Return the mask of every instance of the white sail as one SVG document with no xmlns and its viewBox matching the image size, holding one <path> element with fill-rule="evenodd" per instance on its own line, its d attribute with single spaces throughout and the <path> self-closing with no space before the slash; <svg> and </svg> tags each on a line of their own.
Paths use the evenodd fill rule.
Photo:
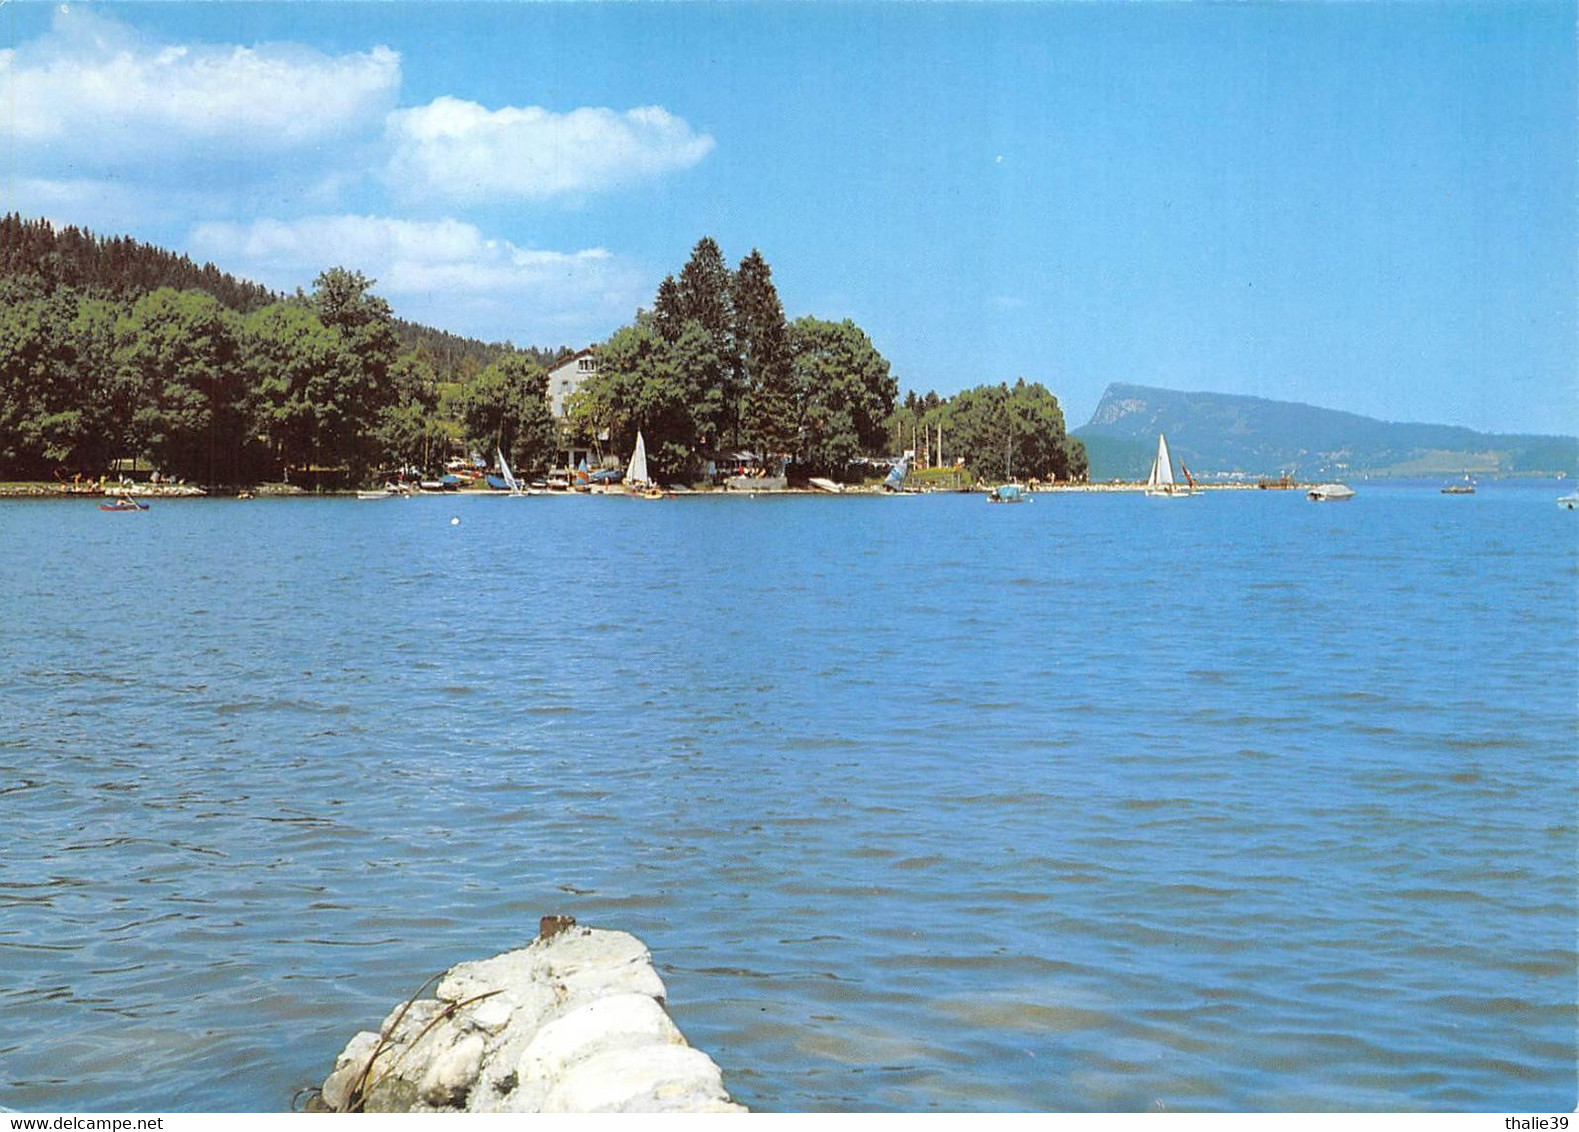
<svg viewBox="0 0 1579 1132">
<path fill-rule="evenodd" d="M 1147 482 L 1147 490 L 1170 491 L 1175 483 L 1171 467 L 1171 459 L 1164 435 L 1159 434 L 1158 449 Z"/>
<path fill-rule="evenodd" d="M 649 481 L 645 445 L 642 434 L 638 430 L 634 450 L 625 474 L 627 484 L 644 484 Z"/>
<path fill-rule="evenodd" d="M 502 453 L 502 449 L 496 449 L 501 472 L 501 476 L 511 494 L 520 494 L 520 486 L 513 474 Z"/>
</svg>

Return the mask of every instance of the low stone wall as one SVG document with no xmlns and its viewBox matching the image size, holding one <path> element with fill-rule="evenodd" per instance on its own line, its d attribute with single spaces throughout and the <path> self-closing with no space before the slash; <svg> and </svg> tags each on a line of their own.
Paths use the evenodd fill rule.
<svg viewBox="0 0 1579 1132">
<path fill-rule="evenodd" d="M 578 927 L 567 917 L 545 917 L 540 936 L 525 948 L 453 967 L 438 979 L 432 998 L 418 998 L 392 1011 L 378 1031 L 358 1033 L 346 1047 L 309 1108 L 319 1111 L 420 1112 L 745 1112 L 725 1091 L 720 1070 L 708 1055 L 690 1046 L 664 1010 L 665 989 L 641 940 L 624 932 Z"/>
</svg>

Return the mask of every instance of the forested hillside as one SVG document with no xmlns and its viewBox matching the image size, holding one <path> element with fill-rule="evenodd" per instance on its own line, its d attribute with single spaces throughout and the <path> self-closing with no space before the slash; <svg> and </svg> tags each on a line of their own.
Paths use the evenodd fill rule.
<svg viewBox="0 0 1579 1132">
<path fill-rule="evenodd" d="M 133 299 L 162 287 L 206 292 L 228 309 L 244 315 L 284 298 L 257 284 L 236 278 L 207 263 L 200 266 L 189 258 L 125 237 L 103 237 L 73 226 L 57 229 L 44 219 L 25 219 L 14 213 L 0 218 L 0 278 L 29 279 L 45 292 L 65 287 L 102 298 Z"/>
<path fill-rule="evenodd" d="M 352 269 L 332 268 L 316 278 L 312 293 L 281 294 L 174 253 L 124 237 L 106 237 L 13 214 L 0 219 L 0 478 L 39 479 L 100 475 L 126 458 L 201 483 L 248 483 L 297 473 L 309 482 L 362 482 L 382 468 L 412 466 L 432 470 L 463 444 L 488 448 L 508 438 L 470 431 L 479 380 L 502 367 L 518 377 L 530 413 L 543 413 L 545 365 L 568 352 L 483 343 L 395 318 L 387 302 L 371 293 L 373 282 Z M 547 449 L 516 454 L 524 468 L 547 466 L 557 439 L 548 433 Z"/>
</svg>

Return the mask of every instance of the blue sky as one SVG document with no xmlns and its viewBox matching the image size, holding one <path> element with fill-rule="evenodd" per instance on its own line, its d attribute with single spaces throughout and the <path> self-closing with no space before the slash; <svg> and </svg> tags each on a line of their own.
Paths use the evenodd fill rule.
<svg viewBox="0 0 1579 1132">
<path fill-rule="evenodd" d="M 855 319 L 891 361 L 903 387 L 944 391 L 1024 376 L 1058 393 L 1072 426 L 1084 422 L 1111 380 L 1292 399 L 1389 419 L 1439 421 L 1498 431 L 1578 432 L 1579 156 L 1574 4 L 483 4 L 182 3 L 0 6 L 0 207 L 170 246 L 278 288 L 295 289 L 336 263 L 365 271 L 402 316 L 480 337 L 549 346 L 599 341 L 631 317 L 705 233 L 735 262 L 756 246 L 769 259 L 788 314 Z"/>
</svg>

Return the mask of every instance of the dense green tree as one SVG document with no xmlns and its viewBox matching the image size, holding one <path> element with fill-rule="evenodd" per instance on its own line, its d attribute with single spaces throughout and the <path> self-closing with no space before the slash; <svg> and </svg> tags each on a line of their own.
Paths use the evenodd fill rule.
<svg viewBox="0 0 1579 1132">
<path fill-rule="evenodd" d="M 664 279 L 651 312 L 639 312 L 635 324 L 621 329 L 599 351 L 599 371 L 572 401 L 572 422 L 583 435 L 604 435 L 620 451 L 628 450 L 638 429 L 643 430 L 654 474 L 670 478 L 696 475 L 709 455 L 744 443 L 769 455 L 793 455 L 804 472 L 841 474 L 861 455 L 881 449 L 898 388 L 887 363 L 852 322 L 835 323 L 806 318 L 788 327 L 766 258 L 754 249 L 731 274 L 714 240 L 703 238 L 678 278 Z"/>
<path fill-rule="evenodd" d="M 319 274 L 308 303 L 336 339 L 340 357 L 334 373 L 336 413 L 332 416 L 330 442 L 357 482 L 365 479 L 376 455 L 374 435 L 383 410 L 397 402 L 390 372 L 398 352 L 391 309 L 386 301 L 370 292 L 374 282 L 357 272 L 337 267 Z"/>
<path fill-rule="evenodd" d="M 582 432 L 605 433 L 616 451 L 630 451 L 638 429 L 644 433 L 650 469 L 655 478 L 666 480 L 692 478 L 700 472 L 704 455 L 714 447 L 728 414 L 725 396 L 725 364 L 706 329 L 695 319 L 683 323 L 676 341 L 669 343 L 658 333 L 651 317 L 641 316 L 635 325 L 622 328 L 599 350 L 599 369 L 574 399 L 573 416 Z"/>
<path fill-rule="evenodd" d="M 71 346 L 73 378 L 69 394 L 71 405 L 77 416 L 77 432 L 69 453 L 57 453 L 58 462 L 81 474 L 92 475 L 122 455 L 133 408 L 130 389 L 123 381 L 116 360 L 116 330 L 121 311 L 118 303 L 91 296 L 80 296 L 68 329 Z"/>
<path fill-rule="evenodd" d="M 10 475 L 35 476 L 69 456 L 78 427 L 67 396 L 73 360 L 66 328 L 71 315 L 71 298 L 67 293 L 44 294 L 42 286 L 8 283 L 0 293 L 0 465 Z"/>
<path fill-rule="evenodd" d="M 675 308 L 680 323 L 690 320 L 698 321 L 712 339 L 719 353 L 726 356 L 732 353 L 734 329 L 731 293 L 733 280 L 718 244 L 710 237 L 702 237 L 695 246 L 690 258 L 681 271 L 675 290 Z"/>
<path fill-rule="evenodd" d="M 740 429 L 745 444 L 766 455 L 791 455 L 800 431 L 784 312 L 766 261 L 755 248 L 741 263 L 735 275 L 733 304 L 745 397 Z"/>
<path fill-rule="evenodd" d="M 685 317 L 682 311 L 679 288 L 673 276 L 669 275 L 664 278 L 658 288 L 652 313 L 653 327 L 664 340 L 672 342 L 678 339 Z"/>
<path fill-rule="evenodd" d="M 989 479 L 1028 478 L 1069 480 L 1083 478 L 1086 472 L 1084 446 L 1066 434 L 1064 417 L 1055 397 L 1039 384 L 1018 379 L 1013 387 L 1004 384 L 985 385 L 962 391 L 946 404 L 943 418 L 950 451 L 962 456 L 973 474 Z"/>
<path fill-rule="evenodd" d="M 414 468 L 427 469 L 437 465 L 449 449 L 449 431 L 436 412 L 439 399 L 437 378 L 431 363 L 419 353 L 411 352 L 399 355 L 391 372 L 394 400 L 382 409 L 374 435 L 376 463 L 384 470 Z"/>
<path fill-rule="evenodd" d="M 690 258 L 682 270 L 675 288 L 675 309 L 679 317 L 678 326 L 671 326 L 668 319 L 659 320 L 669 331 L 664 338 L 677 344 L 686 332 L 686 323 L 697 322 L 709 338 L 710 354 L 718 363 L 718 388 L 722 401 L 722 412 L 713 428 L 712 442 L 717 446 L 737 443 L 745 390 L 733 303 L 734 279 L 716 242 L 710 237 L 702 237 L 695 246 Z"/>
<path fill-rule="evenodd" d="M 130 422 L 133 439 L 166 474 L 209 483 L 234 482 L 249 435 L 245 383 L 238 360 L 239 319 L 208 294 L 161 289 L 143 296 L 117 324 L 115 358 L 121 382 L 134 395 L 137 405 Z"/>
<path fill-rule="evenodd" d="M 484 369 L 461 396 L 460 411 L 464 432 L 469 444 L 483 452 L 486 458 L 496 451 L 505 452 L 517 470 L 527 475 L 548 468 L 559 445 L 559 429 L 547 401 L 547 370 L 524 354 L 506 356 Z"/>
<path fill-rule="evenodd" d="M 888 363 L 875 348 L 865 333 L 850 320 L 835 323 L 807 317 L 790 324 L 788 337 L 794 381 L 802 408 L 797 463 L 811 474 L 842 476 L 861 453 L 880 450 L 886 440 L 886 425 L 898 393 Z"/>
<path fill-rule="evenodd" d="M 344 407 L 337 388 L 344 361 L 339 340 L 304 301 L 292 301 L 272 305 L 247 318 L 243 330 L 254 422 L 277 464 L 285 468 L 307 468 L 340 463 L 333 439 L 343 433 Z"/>
</svg>

